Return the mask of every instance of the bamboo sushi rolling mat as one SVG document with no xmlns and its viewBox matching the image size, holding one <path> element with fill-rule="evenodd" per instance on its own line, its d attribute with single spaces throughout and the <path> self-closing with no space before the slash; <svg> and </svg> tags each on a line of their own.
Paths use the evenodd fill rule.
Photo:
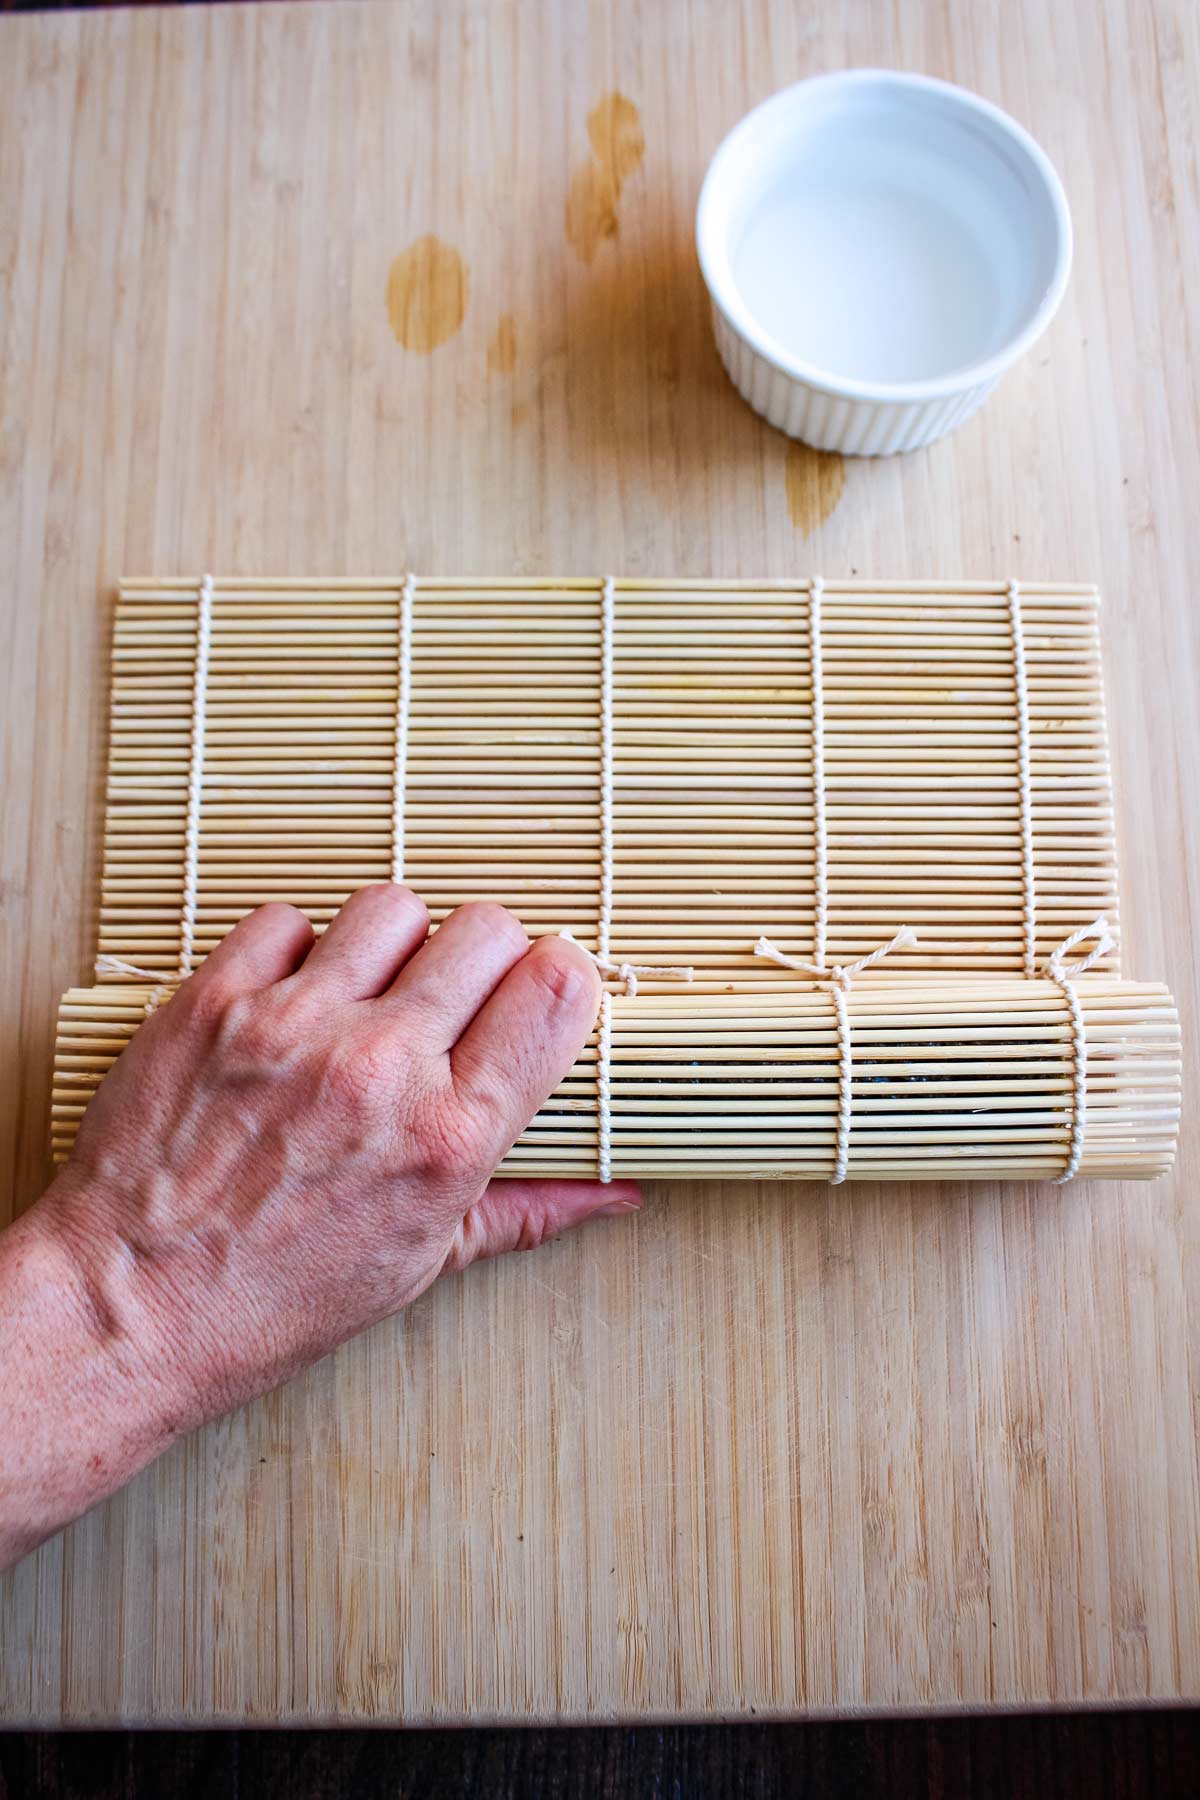
<svg viewBox="0 0 1200 1800">
<path fill-rule="evenodd" d="M 830 1179 L 1161 1174 L 1170 1164 L 1179 1118 L 1178 1023 L 1164 988 L 1112 979 L 1118 899 L 1095 591 L 1017 584 L 428 581 L 125 581 L 116 612 L 99 968 L 114 984 L 66 994 L 60 1019 L 53 1112 L 56 1153 L 66 1155 L 88 1096 L 145 1012 L 255 904 L 285 896 L 322 926 L 349 892 L 371 879 L 410 879 L 437 916 L 483 895 L 514 907 L 532 932 L 569 928 L 628 991 L 605 996 L 593 1041 L 502 1166 L 523 1174 L 738 1175 Z"/>
<path fill-rule="evenodd" d="M 598 572 L 761 575 L 788 585 L 803 636 L 802 572 L 966 576 L 985 583 L 1001 630 L 1000 576 L 1100 581 L 1125 975 L 1164 977 L 1179 1001 L 1186 1094 L 1196 1089 L 1196 969 L 1200 364 L 1187 350 L 1187 298 L 1200 290 L 1195 118 L 1200 14 L 1140 0 L 993 9 L 934 4 L 584 0 L 270 5 L 0 18 L 0 1010 L 0 1155 L 17 1208 L 48 1180 L 54 1024 L 62 991 L 93 976 L 102 888 L 114 589 L 123 571 L 572 572 L 594 618 Z M 1195 1106 L 1186 1103 L 1175 1170 L 1153 1183 L 651 1181 L 644 1213 L 469 1272 L 262 1401 L 190 1439 L 0 1582 L 0 1720 L 46 1724 L 653 1719 L 1200 1701 L 1200 1220 Z M 973 86 L 1027 123 L 1062 171 L 1077 228 L 1073 280 L 1052 330 L 958 434 L 914 456 L 845 465 L 790 445 L 744 407 L 720 371 L 691 238 L 695 195 L 716 142 L 752 104 L 790 79 L 845 65 L 916 68 Z M 830 813 L 832 957 L 937 921 L 885 912 L 847 942 L 845 823 Z M 726 920 L 727 945 L 767 933 L 806 957 L 813 892 L 797 845 L 794 919 Z M 1012 846 L 1003 855 L 1000 981 L 1025 992 Z M 964 969 L 891 960 L 854 982 L 850 1003 Z M 731 978 L 821 1007 L 828 991 L 746 959 Z M 168 878 L 158 950 L 141 949 L 166 974 L 178 949 L 178 887 Z M 388 874 L 386 804 L 357 870 Z M 573 930 L 593 943 L 596 864 L 588 864 Z M 431 815 L 411 813 L 407 854 L 429 862 Z M 652 981 L 629 1001 L 614 978 L 614 1010 L 675 1002 Z M 403 285 L 415 266 L 440 275 L 432 310 Z M 761 859 L 730 850 L 739 884 L 760 879 Z M 618 833 L 618 879 L 636 866 Z M 418 634 L 435 590 L 420 581 Z"/>
</svg>

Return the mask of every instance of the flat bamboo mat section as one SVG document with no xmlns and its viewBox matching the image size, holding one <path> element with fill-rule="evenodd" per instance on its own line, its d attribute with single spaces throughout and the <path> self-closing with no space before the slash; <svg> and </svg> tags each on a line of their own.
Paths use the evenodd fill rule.
<svg viewBox="0 0 1200 1800">
<path fill-rule="evenodd" d="M 1054 1179 L 1068 1155 L 1074 1090 L 1071 1025 L 1063 994 L 1052 981 L 914 976 L 902 979 L 865 978 L 851 991 L 853 1112 L 848 1179 Z M 610 1139 L 613 1175 L 666 1177 L 743 1176 L 824 1181 L 834 1158 L 839 1102 L 838 1029 L 827 992 L 618 995 L 613 1000 Z M 1079 983 L 1087 1040 L 1085 1128 L 1080 1175 L 1153 1178 L 1169 1169 L 1178 1132 L 1180 1099 L 1179 1024 L 1171 996 L 1160 986 L 1089 976 Z M 60 1007 L 53 1106 L 56 1154 L 67 1153 L 88 1098 L 143 1020 L 153 987 L 71 989 Z M 597 1044 L 594 1036 L 575 1066 L 506 1158 L 501 1173 L 530 1176 L 593 1176 L 598 1170 Z"/>
<path fill-rule="evenodd" d="M 908 923 L 920 942 L 894 959 L 896 969 L 1021 970 L 1025 895 L 1016 658 L 1006 583 L 826 582 L 817 641 L 823 688 L 822 781 L 814 779 L 813 643 L 808 582 L 616 581 L 613 636 L 613 959 L 694 966 L 699 975 L 780 985 L 779 974 L 750 955 L 759 932 L 802 958 L 814 952 L 817 791 L 825 804 L 829 961 L 856 959 Z M 567 928 L 594 950 L 600 901 L 602 581 L 419 579 L 414 592 L 402 871 L 439 917 L 467 898 L 494 897 L 514 908 L 532 933 Z M 320 927 L 352 889 L 394 872 L 393 804 L 401 654 L 402 582 L 220 580 L 214 586 L 199 829 L 196 952 L 201 956 L 253 905 L 277 897 L 299 904 Z M 198 580 L 122 582 L 116 613 L 100 950 L 167 977 L 178 964 L 196 657 Z M 1101 914 L 1118 924 L 1112 807 L 1095 589 L 1032 584 L 1021 586 L 1038 966 L 1069 931 Z"/>
</svg>

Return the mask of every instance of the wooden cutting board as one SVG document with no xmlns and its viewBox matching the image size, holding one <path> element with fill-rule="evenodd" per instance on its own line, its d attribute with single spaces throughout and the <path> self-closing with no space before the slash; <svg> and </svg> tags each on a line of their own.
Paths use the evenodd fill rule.
<svg viewBox="0 0 1200 1800">
<path fill-rule="evenodd" d="M 110 587 L 121 570 L 558 572 L 983 575 L 1100 580 L 1124 859 L 1125 968 L 1174 984 L 1194 1070 L 1197 723 L 1200 443 L 1194 326 L 1200 267 L 1193 99 L 1200 77 L 1195 9 L 1140 0 L 1007 7 L 867 5 L 418 1 L 7 18 L 0 22 L 0 544 L 4 552 L 0 818 L 0 1151 L 21 1208 L 46 1179 L 47 1107 L 56 995 L 86 974 L 93 929 Z M 720 1182 L 660 1188 L 641 1219 L 469 1272 L 267 1400 L 182 1444 L 117 1498 L 0 1582 L 0 1716 L 5 1720 L 463 1720 L 774 1714 L 1200 1698 L 1197 1133 L 1190 1129 L 1174 1181 L 1148 1187 L 799 1189 Z M 790 78 L 868 62 L 921 69 L 975 86 L 1032 126 L 1065 175 L 1078 235 L 1074 282 L 1054 329 L 959 436 L 903 460 L 844 464 L 790 445 L 744 408 L 717 365 L 691 243 L 692 209 L 708 155 L 741 112 Z"/>
</svg>

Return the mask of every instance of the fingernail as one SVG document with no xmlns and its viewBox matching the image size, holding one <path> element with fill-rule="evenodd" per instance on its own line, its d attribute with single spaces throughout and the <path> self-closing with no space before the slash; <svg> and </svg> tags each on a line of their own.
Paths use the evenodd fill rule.
<svg viewBox="0 0 1200 1800">
<path fill-rule="evenodd" d="M 613 1218 L 625 1216 L 630 1213 L 641 1210 L 640 1202 L 631 1200 L 613 1200 L 596 1209 L 591 1216 L 597 1218 Z"/>
</svg>

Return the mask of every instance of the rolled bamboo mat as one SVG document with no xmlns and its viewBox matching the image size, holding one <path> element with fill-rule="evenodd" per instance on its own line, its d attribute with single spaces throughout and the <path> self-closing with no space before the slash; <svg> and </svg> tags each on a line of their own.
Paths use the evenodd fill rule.
<svg viewBox="0 0 1200 1800">
<path fill-rule="evenodd" d="M 606 862 L 611 960 L 693 967 L 700 982 L 789 986 L 790 978 L 750 954 L 760 932 L 792 954 L 829 963 L 858 957 L 908 923 L 919 941 L 893 959 L 898 970 L 1035 971 L 1069 932 L 1100 914 L 1117 924 L 1117 882 L 1095 590 L 1082 587 L 981 583 L 614 581 L 606 617 L 604 581 L 418 579 L 403 581 L 215 580 L 201 646 L 199 581 L 125 580 L 116 611 L 100 951 L 168 978 L 180 968 L 187 873 L 194 874 L 192 959 L 202 957 L 252 905 L 286 897 L 322 925 L 354 887 L 401 872 L 440 916 L 468 897 L 492 896 L 513 907 L 534 934 L 569 927 L 588 948 L 600 948 Z M 606 776 L 610 795 L 608 857 L 602 808 Z"/>
<path fill-rule="evenodd" d="M 1079 1093 L 1084 1104 L 1078 1174 L 1151 1179 L 1171 1166 L 1180 1110 L 1179 1025 L 1172 999 L 1164 987 L 1092 974 L 1076 983 L 1087 1043 L 1082 1084 L 1068 998 L 1052 980 L 914 975 L 899 980 L 863 975 L 848 993 L 850 1068 L 846 1177 L 852 1180 L 1055 1179 L 1068 1167 Z M 597 1035 L 506 1159 L 502 1174 L 594 1176 L 606 1149 L 613 1175 L 667 1177 L 734 1176 L 826 1180 L 836 1168 L 838 1122 L 845 1102 L 836 1015 L 830 991 L 794 984 L 790 991 L 614 995 L 609 1003 L 611 1038 L 607 1117 L 601 1117 Z M 88 1097 L 139 1025 L 155 988 L 111 985 L 70 990 L 62 1002 L 56 1051 L 53 1112 L 55 1156 L 67 1155 Z"/>
</svg>

